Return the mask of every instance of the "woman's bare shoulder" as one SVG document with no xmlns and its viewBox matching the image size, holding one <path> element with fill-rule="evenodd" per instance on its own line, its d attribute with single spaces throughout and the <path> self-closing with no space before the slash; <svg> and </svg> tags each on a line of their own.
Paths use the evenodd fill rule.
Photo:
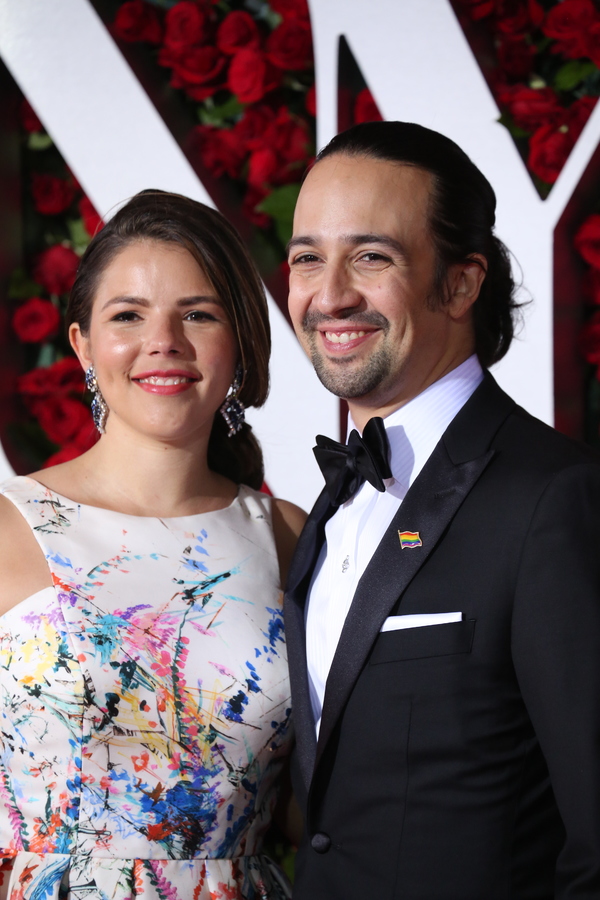
<svg viewBox="0 0 600 900">
<path fill-rule="evenodd" d="M 273 499 L 272 506 L 273 527 L 280 568 L 281 585 L 285 585 L 290 562 L 296 545 L 297 540 L 307 518 L 305 511 L 291 502 L 279 499 Z"/>
<path fill-rule="evenodd" d="M 5 613 L 14 606 L 33 594 L 52 585 L 52 578 L 43 553 L 26 521 L 15 505 L 6 497 L 0 494 L 0 615 Z"/>
<path fill-rule="evenodd" d="M 272 502 L 274 526 L 275 527 L 275 522 L 291 531 L 297 539 L 301 531 L 307 518 L 307 513 L 300 507 L 289 501 L 277 498 L 273 498 Z"/>
</svg>

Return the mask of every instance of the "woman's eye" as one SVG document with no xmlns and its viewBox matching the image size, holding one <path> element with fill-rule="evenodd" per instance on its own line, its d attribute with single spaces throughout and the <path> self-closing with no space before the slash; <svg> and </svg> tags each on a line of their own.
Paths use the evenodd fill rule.
<svg viewBox="0 0 600 900">
<path fill-rule="evenodd" d="M 134 311 L 124 311 L 113 316 L 112 321 L 123 322 L 129 322 L 134 321 L 140 318 L 138 313 Z"/>
<path fill-rule="evenodd" d="M 206 311 L 200 310 L 192 310 L 185 315 L 184 319 L 188 321 L 216 321 L 216 317 Z"/>
</svg>

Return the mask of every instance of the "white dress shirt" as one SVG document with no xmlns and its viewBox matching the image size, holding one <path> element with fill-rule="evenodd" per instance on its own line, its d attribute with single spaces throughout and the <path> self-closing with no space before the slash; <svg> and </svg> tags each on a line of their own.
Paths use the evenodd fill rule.
<svg viewBox="0 0 600 900">
<path fill-rule="evenodd" d="M 391 450 L 389 459 L 392 477 L 386 480 L 386 492 L 379 492 L 366 481 L 354 496 L 340 507 L 325 525 L 325 542 L 316 565 L 310 585 L 306 609 L 306 644 L 311 702 L 318 736 L 326 682 L 342 629 L 358 583 L 408 490 L 422 469 L 447 427 L 483 379 L 483 372 L 476 356 L 472 356 L 462 364 L 383 420 Z M 348 434 L 355 426 L 350 418 L 348 425 Z"/>
</svg>

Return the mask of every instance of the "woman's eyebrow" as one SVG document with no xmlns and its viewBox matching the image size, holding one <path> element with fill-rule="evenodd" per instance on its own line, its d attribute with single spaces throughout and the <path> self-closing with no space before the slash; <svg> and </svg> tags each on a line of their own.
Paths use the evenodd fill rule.
<svg viewBox="0 0 600 900">
<path fill-rule="evenodd" d="M 146 298 L 127 295 L 120 295 L 110 299 L 102 306 L 102 312 L 111 306 L 124 304 L 147 308 L 152 304 Z M 184 297 L 177 300 L 178 307 L 187 307 L 207 303 L 217 304 L 221 305 L 220 301 L 216 295 L 192 295 L 194 296 Z"/>
</svg>

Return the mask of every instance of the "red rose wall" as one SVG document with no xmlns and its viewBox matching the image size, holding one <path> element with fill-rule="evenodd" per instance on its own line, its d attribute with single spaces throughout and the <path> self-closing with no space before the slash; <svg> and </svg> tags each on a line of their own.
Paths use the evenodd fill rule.
<svg viewBox="0 0 600 900">
<path fill-rule="evenodd" d="M 0 0 L 0 55 L 4 64 L 1 172 L 3 186 L 0 330 L 4 351 L 0 366 L 0 428 L 10 460 L 16 468 L 74 456 L 93 440 L 81 375 L 65 345 L 61 316 L 78 257 L 101 221 L 131 194 L 148 186 L 179 191 L 219 207 L 241 229 L 269 290 L 274 343 L 271 397 L 265 409 L 250 415 L 265 449 L 269 487 L 307 506 L 321 484 L 309 450 L 317 432 L 336 433 L 340 419 L 338 403 L 321 388 L 298 347 L 285 315 L 285 246 L 302 171 L 313 155 L 339 128 L 382 116 L 420 122 L 454 138 L 486 173 L 498 193 L 498 233 L 514 253 L 529 299 L 522 335 L 495 372 L 501 384 L 531 411 L 575 436 L 597 440 L 600 387 L 594 373 L 600 361 L 600 227 L 600 119 L 595 99 L 600 91 L 600 5 L 590 0 L 405 0 L 299 0 L 124 0 Z"/>
</svg>

